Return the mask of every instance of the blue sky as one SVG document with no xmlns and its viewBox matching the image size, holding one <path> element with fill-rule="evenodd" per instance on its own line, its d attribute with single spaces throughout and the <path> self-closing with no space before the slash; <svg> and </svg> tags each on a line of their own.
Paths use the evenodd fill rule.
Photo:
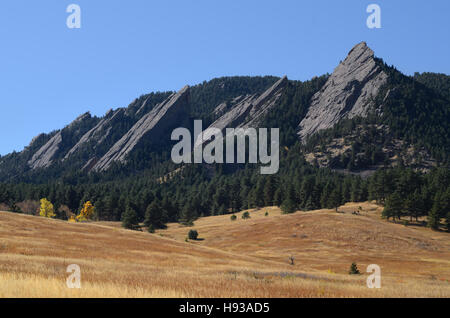
<svg viewBox="0 0 450 318">
<path fill-rule="evenodd" d="M 39 0 L 1 0 L 0 5 L 0 135 L 0 155 L 22 150 L 36 134 L 61 128 L 86 111 L 101 117 L 108 109 L 126 106 L 136 97 L 152 91 L 178 90 L 186 84 L 194 84 L 220 76 L 239 75 L 286 75 L 291 79 L 303 80 L 332 71 L 357 42 L 366 41 L 376 54 L 405 73 L 429 71 L 450 74 L 450 18 L 450 0 L 421 1 L 391 0 L 316 0 L 312 1 L 288 0 L 267 1 L 259 0 L 178 0 L 153 1 L 149 0 Z M 366 7 L 372 3 L 381 5 L 382 29 L 368 29 Z M 66 8 L 73 2 L 81 7 L 81 29 L 68 29 Z"/>
</svg>

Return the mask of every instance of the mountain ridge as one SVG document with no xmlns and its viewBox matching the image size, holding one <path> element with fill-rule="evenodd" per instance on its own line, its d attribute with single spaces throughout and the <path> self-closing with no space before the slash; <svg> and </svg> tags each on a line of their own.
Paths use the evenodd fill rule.
<svg viewBox="0 0 450 318">
<path fill-rule="evenodd" d="M 0 181 L 13 180 L 24 175 L 26 180 L 33 180 L 33 175 L 42 174 L 49 169 L 55 170 L 54 176 L 62 176 L 71 171 L 80 170 L 86 172 L 105 172 L 112 166 L 123 165 L 142 160 L 138 157 L 150 152 L 157 154 L 167 151 L 167 147 L 152 144 L 152 140 L 161 139 L 157 127 L 164 127 L 164 139 L 169 144 L 168 130 L 178 127 L 196 119 L 202 119 L 206 125 L 205 134 L 211 126 L 219 129 L 256 127 L 267 123 L 267 118 L 272 117 L 270 127 L 279 127 L 290 142 L 286 147 L 299 140 L 306 146 L 310 137 L 314 140 L 343 121 L 369 117 L 373 114 L 382 119 L 385 113 L 391 114 L 390 121 L 397 125 L 396 114 L 390 111 L 395 108 L 395 99 L 406 99 L 408 92 L 404 87 L 411 84 L 397 84 L 402 74 L 382 63 L 364 41 L 352 48 L 344 61 L 337 66 L 332 74 L 324 78 L 324 83 L 316 80 L 317 86 L 311 85 L 315 80 L 301 82 L 289 80 L 285 77 L 228 77 L 215 79 L 189 88 L 185 87 L 178 92 L 161 92 L 144 95 L 136 99 L 127 107 L 109 111 L 102 118 L 93 117 L 87 112 L 62 129 L 49 134 L 40 134 L 21 152 L 0 157 Z M 443 109 L 444 116 L 448 111 L 447 91 L 448 83 L 444 74 L 406 77 L 414 83 L 418 77 L 422 83 L 430 83 L 430 88 L 418 86 L 418 96 L 434 91 L 436 95 L 430 103 L 436 103 L 436 98 L 442 100 L 438 106 Z M 172 117 L 167 117 L 166 111 L 171 110 L 171 99 L 181 94 L 185 97 Z M 391 128 L 394 137 L 401 140 L 406 128 Z M 427 116 L 418 128 L 428 134 L 437 128 L 427 127 Z M 302 92 L 309 84 L 312 97 Z M 439 128 L 448 134 L 445 120 Z M 293 113 L 287 121 L 279 116 Z M 447 155 L 438 155 L 438 159 L 445 162 Z M 148 167 L 146 163 L 137 167 Z"/>
</svg>

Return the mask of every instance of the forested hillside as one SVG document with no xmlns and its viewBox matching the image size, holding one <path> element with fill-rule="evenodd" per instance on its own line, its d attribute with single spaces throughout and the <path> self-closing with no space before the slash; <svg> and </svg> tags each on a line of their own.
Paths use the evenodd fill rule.
<svg viewBox="0 0 450 318">
<path fill-rule="evenodd" d="M 159 92 L 143 95 L 132 102 L 128 107 L 112 110 L 100 118 L 85 113 L 64 129 L 36 137 L 24 151 L 0 157 L 0 201 L 4 209 L 27 213 L 36 213 L 35 204 L 23 204 L 46 198 L 54 204 L 57 217 L 66 219 L 80 212 L 85 202 L 90 201 L 95 206 L 96 218 L 103 220 L 130 220 L 134 223 L 156 219 L 154 226 L 160 227 L 168 221 L 192 222 L 199 216 L 225 214 L 255 207 L 278 205 L 286 212 L 336 207 L 350 201 L 376 200 L 386 206 L 385 217 L 397 219 L 406 216 L 417 218 L 428 215 L 428 224 L 437 229 L 441 218 L 449 218 L 450 176 L 448 167 L 450 151 L 450 83 L 448 75 L 427 73 L 405 76 L 373 55 L 364 42 L 350 51 L 348 58 L 332 73 L 301 82 L 273 77 L 222 77 L 174 92 Z M 193 119 L 202 119 L 204 129 L 217 120 L 234 128 L 230 115 L 237 107 L 246 115 L 239 118 L 239 124 L 251 123 L 258 112 L 258 127 L 280 128 L 280 169 L 277 175 L 261 176 L 257 164 L 176 165 L 170 159 L 171 146 L 170 133 L 175 126 L 192 129 Z M 303 141 L 299 136 L 299 126 L 312 131 L 319 127 L 300 125 L 308 115 L 307 124 L 317 124 L 316 112 L 321 111 L 331 127 L 318 130 Z M 360 63 L 370 65 L 379 80 L 374 83 L 374 75 L 361 72 Z M 359 62 L 359 51 L 364 51 L 364 60 Z M 336 83 L 340 76 L 346 79 L 344 84 Z M 368 91 L 376 92 L 375 96 L 368 96 Z M 360 71 L 354 79 L 354 68 Z"/>
</svg>

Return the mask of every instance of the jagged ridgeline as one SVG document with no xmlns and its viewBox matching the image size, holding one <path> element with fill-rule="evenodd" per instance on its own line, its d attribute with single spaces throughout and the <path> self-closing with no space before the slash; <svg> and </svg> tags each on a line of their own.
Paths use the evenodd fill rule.
<svg viewBox="0 0 450 318">
<path fill-rule="evenodd" d="M 264 204 L 281 204 L 285 201 L 288 206 L 307 209 L 330 206 L 329 196 L 337 201 L 368 199 L 371 180 L 361 179 L 383 168 L 406 167 L 426 172 L 432 171 L 440 165 L 447 172 L 450 150 L 450 77 L 443 74 L 428 73 L 405 76 L 393 67 L 388 66 L 363 42 L 355 46 L 333 72 L 303 82 L 277 77 L 226 77 L 214 79 L 191 87 L 187 86 L 176 92 L 159 92 L 143 95 L 132 102 L 128 107 L 112 110 L 100 118 L 85 113 L 63 129 L 38 136 L 21 152 L 13 153 L 0 158 L 0 182 L 8 183 L 1 202 L 50 197 L 57 203 L 67 205 L 72 209 L 79 209 L 80 202 L 91 200 L 107 219 L 119 219 L 125 205 L 133 203 L 141 219 L 148 204 L 156 198 L 170 200 L 171 204 L 166 203 L 171 219 L 176 220 L 194 209 L 196 215 L 227 212 Z M 194 119 L 202 119 L 205 131 L 209 126 L 221 129 L 255 127 L 280 128 L 280 172 L 270 177 L 259 176 L 256 165 L 175 165 L 170 159 L 170 149 L 175 142 L 170 140 L 170 133 L 177 127 L 192 128 Z M 333 189 L 341 192 L 332 194 Z"/>
</svg>

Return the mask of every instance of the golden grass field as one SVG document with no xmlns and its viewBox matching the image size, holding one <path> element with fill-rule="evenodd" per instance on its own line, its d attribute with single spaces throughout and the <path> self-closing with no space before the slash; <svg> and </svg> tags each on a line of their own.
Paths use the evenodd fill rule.
<svg viewBox="0 0 450 318">
<path fill-rule="evenodd" d="M 190 228 L 171 223 L 168 229 L 152 234 L 121 229 L 119 223 L 110 222 L 72 223 L 33 216 L 0 212 L 0 297 L 191 297 L 195 298 L 214 297 L 450 297 L 450 234 L 416 226 L 405 226 L 380 219 L 381 208 L 371 203 L 353 203 L 340 207 L 341 214 L 329 209 L 284 215 L 275 207 L 250 211 L 251 219 L 243 220 L 238 212 L 236 221 L 230 221 L 230 215 L 201 218 L 193 226 L 199 233 L 200 241 L 184 241 Z M 81 268 L 81 289 L 69 289 L 66 285 L 68 264 L 78 264 Z M 381 289 L 368 289 L 366 267 L 370 264 L 378 264 L 381 268 Z M 357 263 L 362 275 L 348 275 L 351 262 Z M 351 215 L 358 207 L 362 208 L 361 216 Z M 288 257 L 295 256 L 295 265 L 290 265 Z"/>
</svg>

